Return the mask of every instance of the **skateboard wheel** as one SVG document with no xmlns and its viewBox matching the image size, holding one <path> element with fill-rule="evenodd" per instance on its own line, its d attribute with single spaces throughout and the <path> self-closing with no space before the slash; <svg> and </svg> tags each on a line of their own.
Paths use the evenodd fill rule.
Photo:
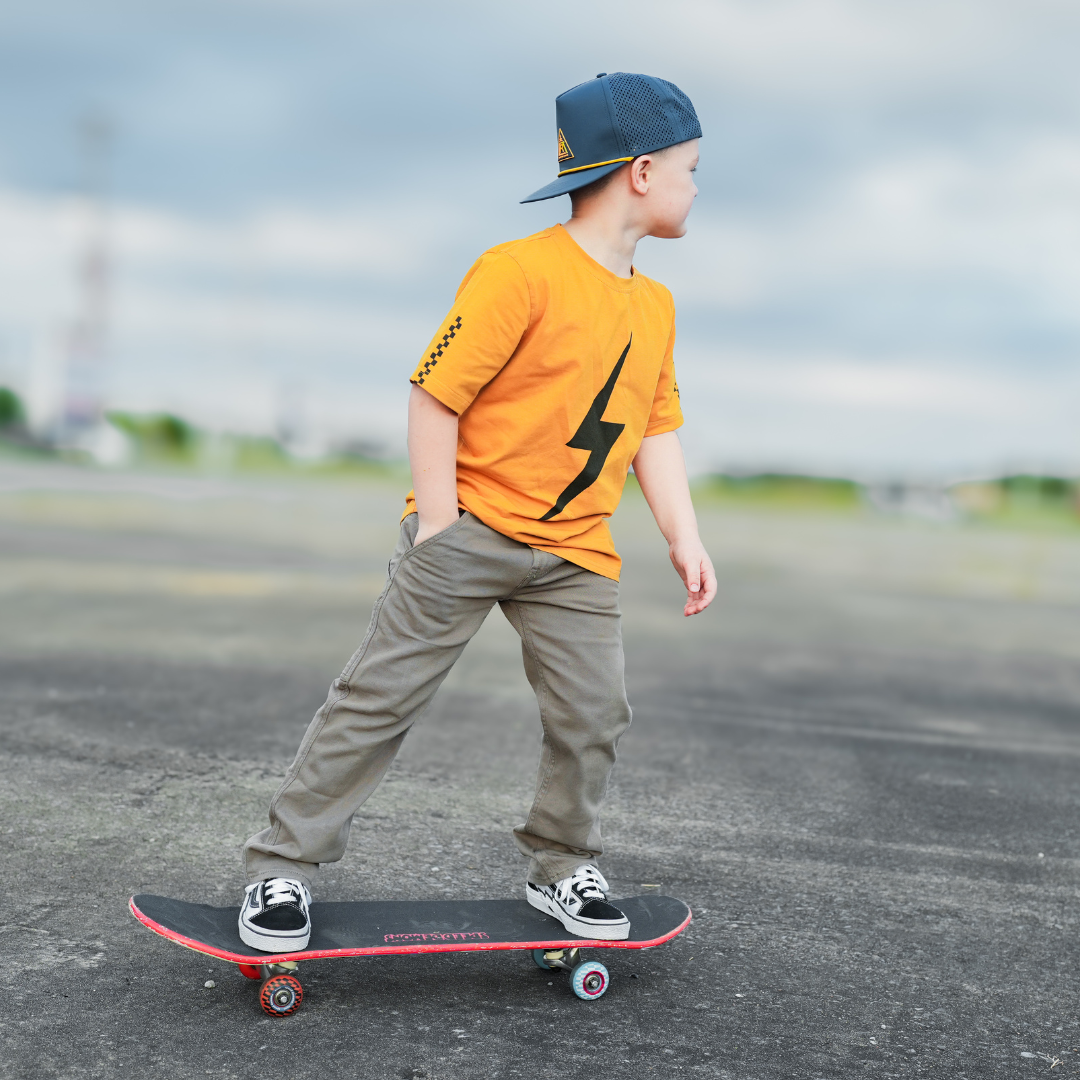
<svg viewBox="0 0 1080 1080">
<path fill-rule="evenodd" d="M 303 990 L 298 979 L 291 975 L 278 975 L 270 978 L 263 984 L 260 994 L 260 1003 L 264 1012 L 271 1016 L 280 1017 L 291 1015 L 299 1009 L 303 998 Z"/>
<path fill-rule="evenodd" d="M 261 967 L 254 965 L 239 964 L 238 968 L 241 974 L 247 978 L 252 980 L 261 979 L 262 976 Z"/>
<path fill-rule="evenodd" d="M 542 969 L 548 971 L 554 970 L 545 957 L 548 950 L 540 949 L 536 949 L 532 951 L 532 957 L 536 965 Z"/>
<path fill-rule="evenodd" d="M 607 968 L 601 963 L 594 961 L 588 961 L 580 964 L 574 968 L 572 975 L 572 987 L 575 995 L 584 1000 L 593 1000 L 603 995 L 607 990 L 610 977 Z"/>
</svg>

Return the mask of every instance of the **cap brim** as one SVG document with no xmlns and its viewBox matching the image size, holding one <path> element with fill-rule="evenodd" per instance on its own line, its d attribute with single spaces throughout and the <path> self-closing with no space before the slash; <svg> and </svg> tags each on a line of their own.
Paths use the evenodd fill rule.
<svg viewBox="0 0 1080 1080">
<path fill-rule="evenodd" d="M 529 203 L 548 199 L 571 192 L 587 185 L 621 168 L 627 162 L 616 162 L 610 164 L 567 174 L 546 185 L 521 201 L 521 203 Z"/>
</svg>

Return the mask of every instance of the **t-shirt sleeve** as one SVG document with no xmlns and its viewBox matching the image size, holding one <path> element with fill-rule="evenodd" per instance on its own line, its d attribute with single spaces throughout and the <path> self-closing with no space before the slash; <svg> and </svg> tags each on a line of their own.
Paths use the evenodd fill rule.
<svg viewBox="0 0 1080 1080">
<path fill-rule="evenodd" d="M 643 436 L 647 437 L 678 429 L 683 423 L 679 392 L 674 369 L 674 358 L 675 326 L 673 321 L 648 423 Z"/>
<path fill-rule="evenodd" d="M 514 353 L 530 322 L 531 302 L 528 282 L 519 264 L 509 255 L 498 251 L 485 253 L 472 267 L 462 282 L 449 315 L 435 335 L 410 379 L 459 415 L 466 410 L 483 387 L 495 377 Z"/>
</svg>

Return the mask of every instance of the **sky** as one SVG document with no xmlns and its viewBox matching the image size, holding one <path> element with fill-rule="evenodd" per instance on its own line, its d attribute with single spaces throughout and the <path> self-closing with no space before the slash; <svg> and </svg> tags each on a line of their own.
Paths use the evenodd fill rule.
<svg viewBox="0 0 1080 1080">
<path fill-rule="evenodd" d="M 874 477 L 956 477 L 1022 469 L 1080 472 L 1080 123 L 1080 7 L 1057 0 L 715 0 L 711 3 L 554 1 L 542 6 L 483 2 L 371 4 L 330 0 L 43 1 L 0 8 L 0 379 L 22 391 L 41 420 L 55 401 L 66 331 L 79 309 L 76 263 L 90 233 L 77 124 L 87 116 L 106 116 L 115 132 L 108 161 L 110 284 L 107 398 L 112 408 L 171 410 L 211 429 L 268 432 L 286 422 L 324 438 L 402 449 L 408 376 L 471 263 L 486 247 L 566 219 L 568 199 L 523 206 L 517 201 L 556 174 L 554 96 L 601 71 L 642 71 L 675 81 L 694 101 L 703 126 L 698 198 L 685 239 L 642 241 L 635 265 L 672 288 L 678 309 L 677 368 L 687 422 L 681 434 L 694 471 L 777 469 Z"/>
</svg>

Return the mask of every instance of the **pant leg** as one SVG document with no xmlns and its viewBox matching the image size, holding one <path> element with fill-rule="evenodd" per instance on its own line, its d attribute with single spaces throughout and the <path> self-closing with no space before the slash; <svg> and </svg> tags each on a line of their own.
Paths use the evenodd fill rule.
<svg viewBox="0 0 1080 1080">
<path fill-rule="evenodd" d="M 519 850 L 531 857 L 529 879 L 538 884 L 552 884 L 603 853 L 599 813 L 616 755 L 616 745 L 632 719 L 625 691 L 623 652 L 617 582 L 550 555 L 536 551 L 549 567 L 518 590 L 501 607 L 521 637 L 526 673 L 537 696 L 544 730 L 535 799 L 526 822 L 514 831 Z"/>
<path fill-rule="evenodd" d="M 418 526 L 415 514 L 406 519 L 390 566 L 387 584 L 375 606 L 367 634 L 309 726 L 295 758 L 269 808 L 270 826 L 248 840 L 243 851 L 249 881 L 275 876 L 291 876 L 309 883 L 319 863 L 336 861 L 343 856 L 353 815 L 378 785 L 412 724 L 426 707 L 456 659 L 497 600 L 508 595 L 533 567 L 532 550 L 497 533 L 465 513 L 453 525 L 413 548 L 412 540 Z"/>
</svg>

